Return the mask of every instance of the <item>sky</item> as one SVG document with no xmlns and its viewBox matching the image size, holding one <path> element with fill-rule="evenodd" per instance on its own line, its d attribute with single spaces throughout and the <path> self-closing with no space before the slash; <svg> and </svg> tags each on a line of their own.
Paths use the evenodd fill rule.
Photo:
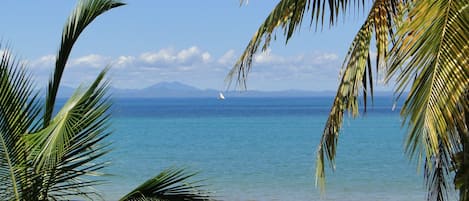
<svg viewBox="0 0 469 201">
<path fill-rule="evenodd" d="M 279 0 L 250 0 L 248 4 L 240 5 L 239 0 L 169 1 L 139 0 L 126 0 L 127 5 L 114 9 L 99 17 L 85 30 L 75 45 L 64 73 L 63 85 L 74 86 L 92 81 L 100 70 L 111 64 L 110 78 L 113 86 L 119 88 L 143 88 L 164 81 L 170 82 L 177 81 L 203 89 L 213 89 L 222 90 L 226 88 L 225 77 L 245 48 L 255 31 Z M 278 90 L 295 89 L 316 91 L 336 90 L 338 83 L 338 76 L 343 59 L 354 36 L 364 19 L 363 13 L 350 11 L 346 18 L 331 28 L 326 25 L 322 31 L 310 28 L 308 19 L 287 45 L 282 30 L 276 32 L 277 39 L 266 52 L 262 52 L 254 57 L 253 69 L 248 78 L 247 84 L 248 90 Z M 55 55 L 59 46 L 62 28 L 69 14 L 78 1 L 66 0 L 21 1 L 5 0 L 0 8 L 0 16 L 3 20 L 0 35 L 3 46 L 8 45 L 19 59 L 26 62 L 34 76 L 37 83 L 45 86 L 54 65 Z"/>
</svg>

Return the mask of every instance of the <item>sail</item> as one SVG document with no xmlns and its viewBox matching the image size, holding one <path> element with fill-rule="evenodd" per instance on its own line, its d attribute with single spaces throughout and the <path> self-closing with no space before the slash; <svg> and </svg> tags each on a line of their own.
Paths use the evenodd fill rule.
<svg viewBox="0 0 469 201">
<path fill-rule="evenodd" d="M 226 99 L 225 98 L 222 92 L 220 92 L 218 98 L 218 99 L 222 100 Z"/>
</svg>

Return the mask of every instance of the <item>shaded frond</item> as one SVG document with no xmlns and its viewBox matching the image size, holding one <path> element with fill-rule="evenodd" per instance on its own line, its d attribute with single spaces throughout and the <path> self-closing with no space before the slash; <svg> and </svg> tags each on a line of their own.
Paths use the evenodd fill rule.
<svg viewBox="0 0 469 201">
<path fill-rule="evenodd" d="M 68 19 L 63 29 L 60 48 L 57 54 L 54 72 L 49 82 L 46 99 L 46 106 L 44 118 L 44 127 L 46 127 L 51 119 L 61 78 L 66 64 L 72 48 L 79 36 L 83 31 L 95 18 L 113 8 L 125 5 L 121 2 L 116 0 L 81 0 Z"/>
<path fill-rule="evenodd" d="M 468 66 L 469 58 L 469 25 L 469 0 L 423 0 L 414 2 L 406 22 L 397 31 L 397 42 L 391 51 L 389 59 L 389 75 L 396 77 L 398 82 L 397 93 L 401 93 L 410 89 L 409 93 L 403 106 L 401 113 L 408 127 L 408 136 L 406 140 L 406 152 L 412 157 L 422 158 L 426 161 L 431 161 L 435 158 L 447 152 L 453 154 L 460 150 L 461 142 L 460 134 L 457 130 L 458 127 L 466 127 L 468 123 L 464 119 L 464 110 L 460 109 L 469 105 L 467 94 L 469 90 L 469 70 Z M 429 189 L 435 189 L 434 183 L 428 181 Z M 430 166 L 426 168 L 432 172 L 434 167 Z"/>
<path fill-rule="evenodd" d="M 1 200 L 21 200 L 23 184 L 29 175 L 24 170 L 25 162 L 24 145 L 21 141 L 21 136 L 28 131 L 39 113 L 40 108 L 36 99 L 37 95 L 34 91 L 31 77 L 25 70 L 23 65 L 11 55 L 10 50 L 6 48 L 1 55 L 0 68 L 0 160 L 0 182 L 1 180 L 0 197 Z"/>
<path fill-rule="evenodd" d="M 281 0 L 272 11 L 258 29 L 248 44 L 243 53 L 225 79 L 229 87 L 234 79 L 237 87 L 246 88 L 246 84 L 247 76 L 251 69 L 253 56 L 257 53 L 261 46 L 263 51 L 269 46 L 272 38 L 272 35 L 277 28 L 282 28 L 287 42 L 292 37 L 295 30 L 298 30 L 306 13 L 311 11 L 311 24 L 322 25 L 324 24 L 325 14 L 329 12 L 329 21 L 330 25 L 335 24 L 340 13 L 346 11 L 347 7 L 353 3 L 359 7 L 364 4 L 364 1 L 356 0 L 352 1 L 346 0 Z"/>
<path fill-rule="evenodd" d="M 462 111 L 464 109 L 466 126 L 461 126 L 457 128 L 459 134 L 461 139 L 462 150 L 453 155 L 454 167 L 455 174 L 453 183 L 454 181 L 455 188 L 459 190 L 459 197 L 461 201 L 465 201 L 469 200 L 469 106 L 467 105 L 462 107 Z M 469 91 L 465 97 L 469 98 Z"/>
<path fill-rule="evenodd" d="M 370 43 L 374 34 L 377 47 L 377 57 L 376 72 L 385 68 L 384 58 L 388 52 L 389 41 L 393 34 L 397 16 L 399 4 L 395 1 L 389 0 L 376 0 L 371 9 L 365 22 L 360 29 L 354 39 L 343 63 L 341 79 L 323 134 L 317 151 L 316 170 L 316 184 L 323 188 L 325 184 L 325 159 L 329 161 L 331 166 L 334 168 L 334 162 L 339 133 L 342 124 L 345 111 L 349 111 L 353 117 L 359 116 L 359 97 L 361 91 L 363 93 L 363 97 L 365 112 L 367 105 L 367 95 L 373 97 L 373 72 L 370 55 Z"/>
<path fill-rule="evenodd" d="M 444 146 L 443 147 L 440 143 L 438 155 L 436 155 L 429 160 L 425 160 L 424 170 L 424 177 L 426 182 L 427 190 L 427 200 L 443 201 L 448 199 L 448 191 L 451 187 L 449 182 L 450 174 L 450 168 L 453 167 L 451 157 L 452 153 L 447 152 L 449 151 L 444 150 Z"/>
<path fill-rule="evenodd" d="M 459 198 L 464 201 L 469 200 L 469 152 L 467 148 L 466 147 L 465 152 L 462 151 L 456 154 L 454 158 L 456 164 L 455 169 L 456 171 L 454 179 L 455 188 L 460 191 L 459 192 Z"/>
<path fill-rule="evenodd" d="M 209 192 L 201 189 L 206 186 L 197 181 L 189 181 L 198 173 L 189 173 L 182 169 L 170 168 L 163 171 L 153 178 L 147 181 L 119 200 L 122 201 L 176 201 L 187 200 L 196 201 L 215 200 L 211 197 Z"/>
</svg>

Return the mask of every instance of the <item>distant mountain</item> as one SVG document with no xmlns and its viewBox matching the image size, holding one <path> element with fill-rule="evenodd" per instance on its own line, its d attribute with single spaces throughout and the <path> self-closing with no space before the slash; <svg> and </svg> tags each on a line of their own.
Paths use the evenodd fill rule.
<svg viewBox="0 0 469 201">
<path fill-rule="evenodd" d="M 154 85 L 141 89 L 122 89 L 111 87 L 110 89 L 110 93 L 113 97 L 122 98 L 126 98 L 130 97 L 137 98 L 168 98 L 205 97 L 218 97 L 219 91 L 214 89 L 201 89 L 185 84 L 178 82 L 161 82 Z M 232 91 L 224 92 L 225 97 L 228 99 L 231 97 L 317 97 L 321 96 L 329 97 L 337 95 L 335 91 L 316 91 L 294 90 L 272 91 L 267 91 L 249 90 L 247 91 Z M 59 93 L 59 97 L 70 97 L 73 93 L 75 89 L 70 87 L 65 86 L 60 88 Z M 375 96 L 392 96 L 392 92 L 375 92 Z"/>
<path fill-rule="evenodd" d="M 202 90 L 195 87 L 178 82 L 163 82 L 141 89 L 122 89 L 112 88 L 112 94 L 116 97 L 138 97 L 142 98 L 175 97 L 181 98 L 186 97 L 218 97 L 219 90 L 209 89 Z M 297 97 L 320 96 L 329 96 L 335 94 L 331 92 L 316 92 L 296 90 L 276 91 L 262 91 L 251 90 L 247 91 L 234 91 L 224 92 L 226 98 L 233 97 Z"/>
<path fill-rule="evenodd" d="M 159 91 L 186 91 L 188 92 L 192 91 L 196 91 L 200 90 L 196 88 L 179 82 L 160 82 L 160 83 L 153 85 L 144 89 L 148 90 Z"/>
<path fill-rule="evenodd" d="M 161 82 L 154 85 L 141 89 L 125 89 L 111 88 L 111 93 L 116 97 L 127 97 L 150 98 L 169 97 L 173 98 L 194 97 L 216 97 L 219 91 L 213 90 L 202 90 L 189 85 L 184 84 L 179 82 Z"/>
<path fill-rule="evenodd" d="M 144 98 L 157 97 L 217 97 L 219 92 L 218 90 L 212 89 L 207 89 L 203 90 L 195 87 L 178 82 L 162 82 L 146 88 L 133 90 L 129 89 L 121 89 L 113 88 L 112 92 L 115 97 L 142 97 Z M 335 92 L 331 92 L 327 91 L 323 92 L 317 92 L 297 90 L 273 91 L 265 91 L 249 90 L 247 91 L 234 91 L 224 92 L 225 98 L 236 97 L 299 97 L 322 96 L 330 96 L 335 95 Z"/>
</svg>

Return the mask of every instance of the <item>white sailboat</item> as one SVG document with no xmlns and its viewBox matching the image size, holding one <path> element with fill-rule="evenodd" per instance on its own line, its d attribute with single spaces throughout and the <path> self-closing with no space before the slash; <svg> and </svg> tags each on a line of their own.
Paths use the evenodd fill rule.
<svg viewBox="0 0 469 201">
<path fill-rule="evenodd" d="M 222 92 L 219 92 L 218 100 L 219 99 L 220 100 L 224 100 L 225 98 Z"/>
</svg>

